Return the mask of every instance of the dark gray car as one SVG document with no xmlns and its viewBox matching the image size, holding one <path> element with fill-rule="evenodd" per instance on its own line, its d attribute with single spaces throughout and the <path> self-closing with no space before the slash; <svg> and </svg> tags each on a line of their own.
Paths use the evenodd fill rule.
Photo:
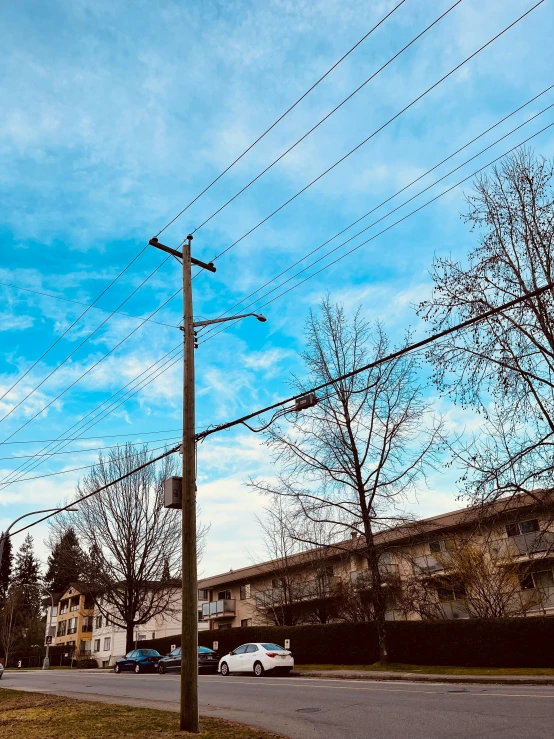
<svg viewBox="0 0 554 739">
<path fill-rule="evenodd" d="M 216 672 L 218 667 L 219 657 L 216 652 L 208 648 L 199 646 L 198 649 L 198 667 L 199 671 L 207 671 Z M 180 672 L 181 664 L 181 647 L 174 650 L 168 655 L 159 661 L 157 667 L 159 673 L 163 674 L 167 672 L 176 671 Z"/>
</svg>

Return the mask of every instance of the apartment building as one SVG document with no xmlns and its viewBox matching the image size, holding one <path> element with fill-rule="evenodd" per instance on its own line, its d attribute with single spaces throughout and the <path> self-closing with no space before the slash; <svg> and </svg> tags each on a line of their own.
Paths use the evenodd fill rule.
<svg viewBox="0 0 554 739">
<path fill-rule="evenodd" d="M 56 645 L 63 645 L 74 651 L 75 656 L 86 657 L 91 655 L 91 646 L 94 606 L 92 598 L 87 594 L 84 586 L 79 583 L 72 583 L 64 593 L 63 592 L 54 606 L 56 610 L 55 623 L 55 635 L 52 642 Z M 52 624 L 54 619 L 50 612 L 51 605 L 47 613 L 47 623 Z"/>
<path fill-rule="evenodd" d="M 469 545 L 479 548 L 499 582 L 509 570 L 514 584 L 506 610 L 514 615 L 554 614 L 554 492 L 540 491 L 483 507 L 459 510 L 401 526 L 374 537 L 380 551 L 379 563 L 383 584 L 387 591 L 387 620 L 416 619 L 430 617 L 451 619 L 472 617 L 470 599 L 453 575 L 456 552 Z M 367 562 L 362 553 L 363 541 L 356 537 L 340 544 L 340 549 L 318 549 L 224 573 L 199 580 L 199 594 L 205 601 L 202 607 L 203 618 L 211 629 L 242 627 L 267 623 L 301 623 L 334 621 L 338 618 L 338 605 L 343 605 L 349 594 L 356 593 L 360 604 L 371 588 Z M 426 594 L 421 607 L 410 609 L 406 604 L 406 593 L 415 588 Z"/>
<path fill-rule="evenodd" d="M 99 667 L 106 667 L 111 666 L 126 653 L 126 630 L 116 625 L 97 608 L 93 620 L 92 643 L 92 657 L 96 659 Z M 181 594 L 180 589 L 176 589 L 165 612 L 157 615 L 144 624 L 136 627 L 134 637 L 137 647 L 143 641 L 171 636 L 181 635 Z M 200 630 L 209 628 L 209 623 L 202 620 L 202 602 L 199 602 L 198 615 Z M 109 613 L 111 609 L 107 603 L 101 603 L 102 612 Z"/>
</svg>

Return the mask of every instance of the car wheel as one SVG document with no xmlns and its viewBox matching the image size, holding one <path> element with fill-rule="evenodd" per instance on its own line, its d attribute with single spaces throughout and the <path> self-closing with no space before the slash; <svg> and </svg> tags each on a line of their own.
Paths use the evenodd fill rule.
<svg viewBox="0 0 554 739">
<path fill-rule="evenodd" d="M 120 673 L 121 669 L 118 663 L 114 667 L 114 672 L 118 674 Z"/>
<path fill-rule="evenodd" d="M 166 673 L 166 669 L 164 665 L 162 664 L 158 664 L 158 673 L 160 674 L 164 674 Z"/>
<path fill-rule="evenodd" d="M 261 677 L 263 676 L 265 671 L 262 664 L 259 661 L 254 664 L 254 675 L 257 677 Z"/>
<path fill-rule="evenodd" d="M 141 668 L 139 664 L 136 664 L 134 670 L 135 674 L 139 674 L 141 672 Z"/>
<path fill-rule="evenodd" d="M 223 662 L 220 669 L 223 676 L 227 676 L 230 674 L 229 669 L 227 663 Z"/>
</svg>

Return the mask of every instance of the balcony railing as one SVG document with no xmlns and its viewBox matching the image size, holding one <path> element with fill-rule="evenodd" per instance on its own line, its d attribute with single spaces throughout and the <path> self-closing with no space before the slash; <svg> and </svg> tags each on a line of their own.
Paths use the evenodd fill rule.
<svg viewBox="0 0 554 739">
<path fill-rule="evenodd" d="M 440 560 L 431 555 L 424 555 L 413 558 L 413 569 L 415 575 L 429 575 L 444 571 L 450 560 L 450 555 L 445 552 L 440 554 Z"/>
<path fill-rule="evenodd" d="M 353 586 L 362 589 L 368 589 L 372 587 L 372 583 L 371 572 L 367 569 L 363 570 L 353 571 L 350 572 L 350 581 Z M 399 579 L 399 569 L 397 564 L 387 564 L 381 563 L 379 567 L 382 583 L 388 583 Z"/>
<path fill-rule="evenodd" d="M 536 588 L 527 592 L 534 593 L 533 603 L 528 610 L 531 612 L 541 612 L 547 609 L 554 609 L 554 587 L 548 587 L 544 588 Z"/>
<path fill-rule="evenodd" d="M 501 558 L 526 556 L 542 553 L 550 553 L 554 554 L 554 532 L 548 531 L 541 531 L 539 532 L 532 532 L 492 541 L 489 546 L 491 554 L 494 558 Z"/>
<path fill-rule="evenodd" d="M 322 578 L 316 578 L 305 581 L 291 582 L 286 588 L 280 587 L 257 592 L 256 595 L 256 603 L 258 607 L 270 607 L 278 605 L 285 605 L 306 600 L 312 600 L 320 598 L 327 598 L 332 596 L 341 578 L 334 576 L 327 576 Z"/>
<path fill-rule="evenodd" d="M 202 604 L 202 614 L 204 618 L 210 618 L 210 619 L 226 617 L 235 615 L 236 607 L 236 599 L 225 599 Z"/>
</svg>

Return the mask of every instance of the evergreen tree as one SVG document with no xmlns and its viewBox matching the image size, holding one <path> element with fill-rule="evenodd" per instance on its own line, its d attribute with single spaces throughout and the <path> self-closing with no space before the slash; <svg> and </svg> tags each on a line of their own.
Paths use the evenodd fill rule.
<svg viewBox="0 0 554 739">
<path fill-rule="evenodd" d="M 7 538 L 4 542 L 4 547 L 2 556 L 2 560 L 0 564 L 0 606 L 2 606 L 6 599 L 12 575 L 13 558 L 11 538 Z"/>
<path fill-rule="evenodd" d="M 84 563 L 84 557 L 77 537 L 73 528 L 69 528 L 59 535 L 52 548 L 47 561 L 47 571 L 45 577 L 45 587 L 53 593 L 63 593 L 71 583 L 80 581 L 83 577 Z"/>
<path fill-rule="evenodd" d="M 40 616 L 40 603 L 41 599 L 40 584 L 40 564 L 34 553 L 33 542 L 33 538 L 28 534 L 16 555 L 15 568 L 13 583 L 21 590 L 23 603 L 22 607 L 29 618 Z"/>
</svg>

